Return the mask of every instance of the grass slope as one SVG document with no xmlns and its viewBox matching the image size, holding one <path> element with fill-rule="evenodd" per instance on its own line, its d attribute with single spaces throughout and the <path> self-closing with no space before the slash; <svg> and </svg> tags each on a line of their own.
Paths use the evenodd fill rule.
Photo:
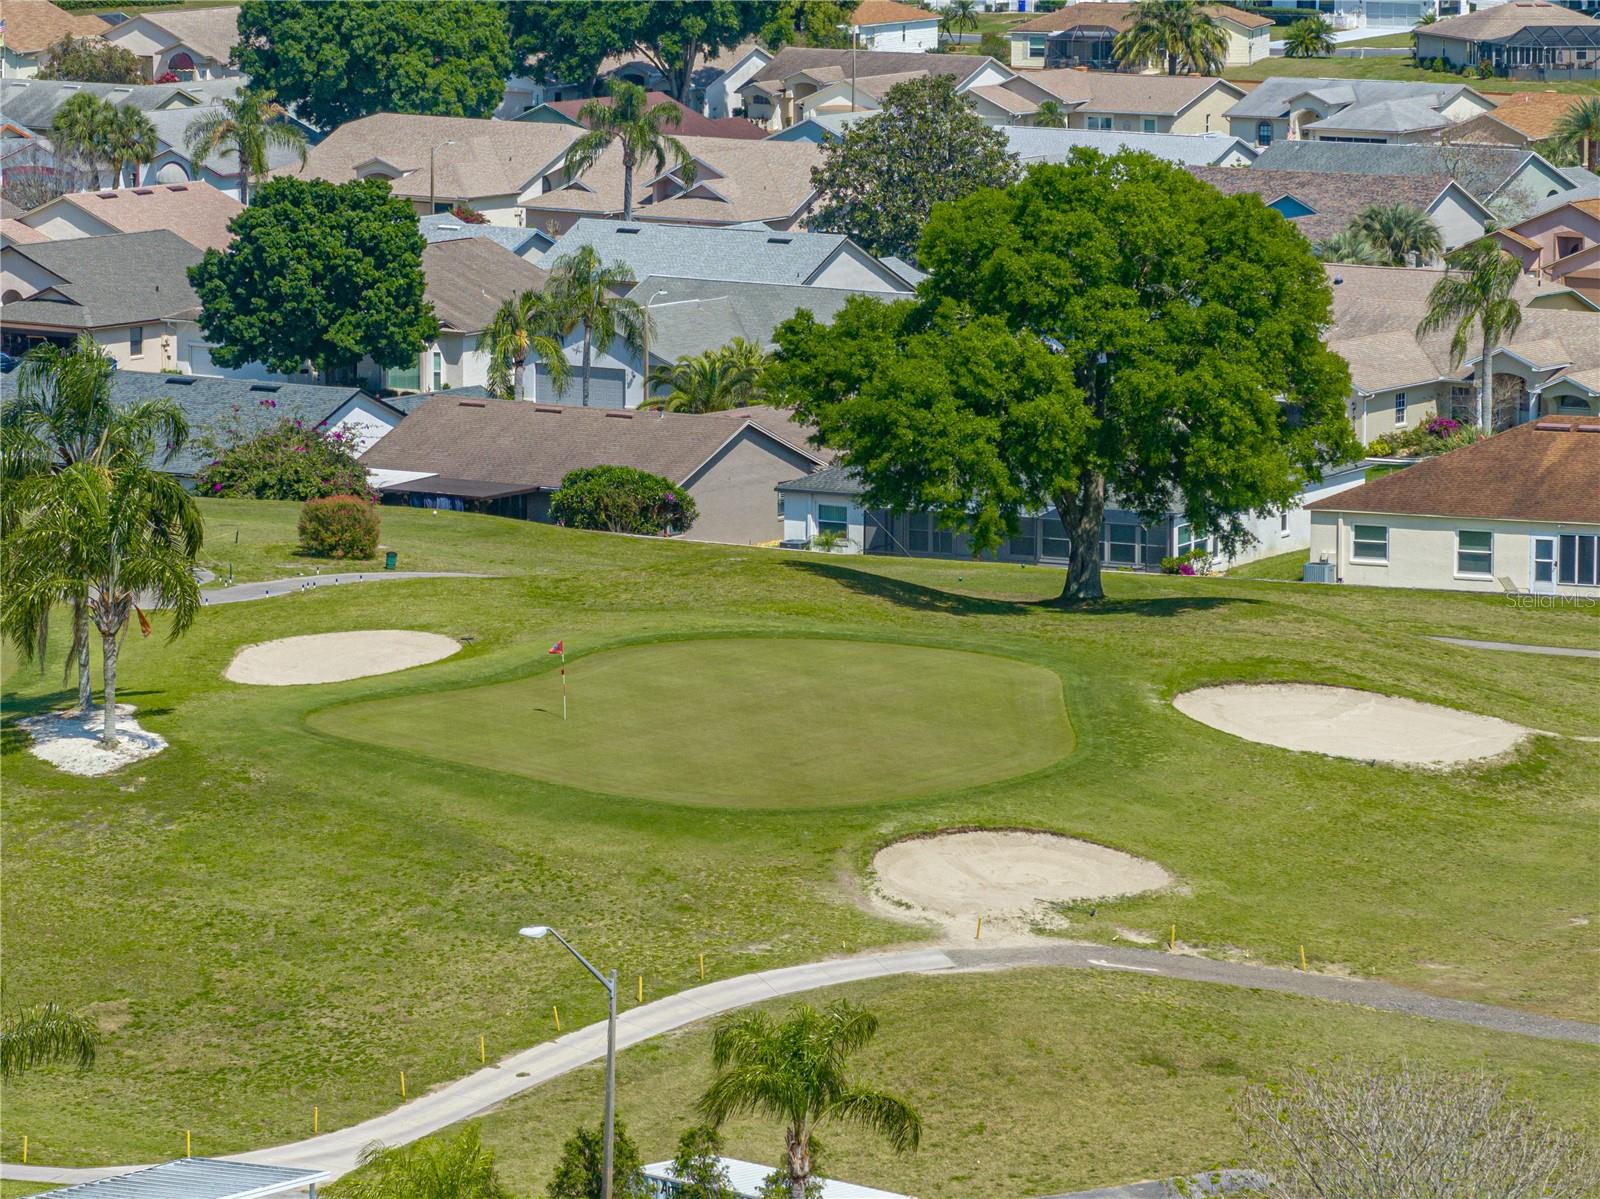
<svg viewBox="0 0 1600 1199">
<path fill-rule="evenodd" d="M 1600 735 L 1600 685 L 1589 661 L 1478 652 L 1427 640 L 1429 633 L 1571 646 L 1600 644 L 1600 609 L 1528 610 L 1496 596 L 1441 595 L 1171 576 L 1110 576 L 1106 603 L 1074 613 L 1035 603 L 1059 591 L 1058 572 L 962 562 L 845 559 L 606 536 L 460 514 L 384 510 L 384 540 L 402 555 L 505 575 L 323 590 L 206 610 L 182 640 L 127 638 L 120 695 L 173 744 L 161 756 L 100 780 L 68 778 L 24 752 L 13 718 L 67 700 L 57 658 L 43 675 L 3 658 L 6 699 L 0 844 L 7 1006 L 54 998 L 95 1011 L 107 1036 L 91 1074 L 41 1072 L 7 1088 L 3 1154 L 12 1161 L 26 1132 L 35 1163 L 146 1161 L 175 1154 L 192 1128 L 196 1153 L 222 1153 L 308 1135 L 313 1103 L 330 1129 L 393 1106 L 403 1068 L 413 1093 L 477 1068 L 479 1035 L 495 1057 L 550 1035 L 550 1005 L 572 1024 L 600 1016 L 599 990 L 559 954 L 538 952 L 514 935 L 521 923 L 548 921 L 655 995 L 697 982 L 700 952 L 713 978 L 919 937 L 859 906 L 860 879 L 878 846 L 903 834 L 960 824 L 1029 825 L 1092 839 L 1156 861 L 1180 877 L 1180 889 L 1108 905 L 1067 932 L 1088 940 L 1168 930 L 1203 951 L 1287 965 L 1304 942 L 1314 968 L 1347 971 L 1447 994 L 1591 1019 L 1600 1014 L 1595 951 L 1599 745 L 1540 737 L 1506 762 L 1445 774 L 1305 756 L 1237 740 L 1177 715 L 1169 697 L 1205 682 L 1260 679 L 1341 683 L 1474 710 L 1558 733 Z M 601 650 L 675 638 L 806 636 L 986 652 L 1057 675 L 1076 739 L 1070 755 L 1043 771 L 954 792 L 828 810 L 695 807 L 614 796 L 354 742 L 307 726 L 308 713 L 336 705 L 503 682 L 549 670 L 552 641 Z M 251 689 L 220 676 L 239 645 L 295 634 L 387 626 L 473 638 L 459 656 L 402 674 L 316 687 Z M 294 505 L 206 501 L 212 547 L 266 570 L 293 541 Z M 956 721 L 940 730 L 977 759 L 990 751 Z M 678 700 L 688 713 L 717 701 L 686 685 Z M 926 1052 L 956 1062 L 964 1049 L 928 1040 Z M 797 732 L 796 753 L 812 752 L 822 730 Z"/>
<path fill-rule="evenodd" d="M 1505 93 L 1521 91 L 1555 91 L 1572 94 L 1600 94 L 1600 84 L 1568 81 L 1519 81 L 1497 78 L 1485 79 L 1417 68 L 1407 57 L 1379 56 L 1367 58 L 1302 58 L 1270 57 L 1249 65 L 1225 70 L 1222 77 L 1238 81 L 1256 81 L 1279 76 L 1384 79 L 1420 82 L 1462 83 L 1482 93 Z"/>
</svg>

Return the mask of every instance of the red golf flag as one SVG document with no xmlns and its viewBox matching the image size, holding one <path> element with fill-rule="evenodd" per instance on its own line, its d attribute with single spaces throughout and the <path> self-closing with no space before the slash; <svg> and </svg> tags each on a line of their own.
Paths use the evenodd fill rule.
<svg viewBox="0 0 1600 1199">
<path fill-rule="evenodd" d="M 546 653 L 554 655 L 559 654 L 564 654 L 564 640 L 558 640 Z"/>
</svg>

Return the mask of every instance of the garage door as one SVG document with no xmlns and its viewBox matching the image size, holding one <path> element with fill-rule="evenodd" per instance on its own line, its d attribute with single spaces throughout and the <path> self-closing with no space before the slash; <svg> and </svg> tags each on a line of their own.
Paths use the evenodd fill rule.
<svg viewBox="0 0 1600 1199">
<path fill-rule="evenodd" d="M 619 368 L 594 368 L 590 371 L 590 407 L 613 408 L 625 408 L 625 371 Z M 582 381 L 580 371 L 575 368 L 566 389 L 558 394 L 554 391 L 546 368 L 540 363 L 536 368 L 536 398 L 538 402 L 577 405 L 582 403 Z"/>
</svg>

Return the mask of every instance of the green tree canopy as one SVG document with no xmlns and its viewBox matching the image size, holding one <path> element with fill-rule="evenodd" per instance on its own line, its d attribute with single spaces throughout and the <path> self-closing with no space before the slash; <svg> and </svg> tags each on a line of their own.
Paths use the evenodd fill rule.
<svg viewBox="0 0 1600 1199">
<path fill-rule="evenodd" d="M 318 0 L 246 0 L 239 11 L 239 64 L 255 88 L 271 92 L 312 123 L 326 129 L 379 111 L 485 117 L 499 105 L 512 64 L 506 17 L 501 5 L 470 0 L 369 0 L 363 3 L 325 3 Z"/>
<path fill-rule="evenodd" d="M 1174 505 L 1229 550 L 1247 541 L 1244 515 L 1282 510 L 1330 462 L 1353 456 L 1357 448 L 1344 410 L 1349 370 L 1319 339 L 1332 307 L 1324 271 L 1298 232 L 1253 196 L 1225 197 L 1179 168 L 1140 153 L 1107 157 L 1080 148 L 1067 165 L 1037 166 L 1009 190 L 986 190 L 935 210 L 921 244 L 920 261 L 932 273 L 916 300 L 888 304 L 857 297 L 825 328 L 804 312 L 779 327 L 775 382 L 865 479 L 868 503 L 903 511 L 931 510 L 946 528 L 966 527 L 976 550 L 996 548 L 1024 515 L 1056 507 L 1072 546 L 1064 600 L 1100 598 L 1098 543 L 1107 498 L 1154 521 Z"/>
<path fill-rule="evenodd" d="M 1009 152 L 1004 134 L 985 125 L 965 98 L 956 94 L 953 76 L 927 75 L 895 85 L 886 93 L 881 111 L 848 127 L 843 138 L 824 144 L 822 164 L 813 170 L 813 185 L 821 192 L 818 207 L 807 222 L 810 230 L 848 234 L 873 253 L 914 259 L 922 229 L 935 203 L 959 199 L 983 188 L 1005 187 L 1017 177 L 1017 160 Z"/>
<path fill-rule="evenodd" d="M 95 1060 L 99 1031 L 96 1022 L 88 1015 L 69 1011 L 57 1002 L 52 1001 L 10 1012 L 0 1019 L 0 1078 L 9 1081 L 36 1067 L 55 1062 L 71 1062 L 81 1071 L 87 1070 Z"/>
<path fill-rule="evenodd" d="M 603 1136 L 599 1127 L 580 1126 L 564 1144 L 556 1169 L 546 1193 L 549 1199 L 601 1199 L 603 1170 Z M 643 1174 L 643 1160 L 621 1121 L 614 1128 L 612 1188 L 613 1199 L 650 1199 L 652 1192 Z"/>
<path fill-rule="evenodd" d="M 575 469 L 565 475 L 559 488 L 551 496 L 549 509 L 552 519 L 568 527 L 645 535 L 687 532 L 697 517 L 697 506 L 691 494 L 667 478 L 633 467 L 607 465 Z"/>
<path fill-rule="evenodd" d="M 126 48 L 88 37 L 78 38 L 66 33 L 45 52 L 37 77 L 42 79 L 129 84 L 144 82 L 139 58 Z"/>
<path fill-rule="evenodd" d="M 188 275 L 203 304 L 200 322 L 218 363 L 234 368 L 256 360 L 289 374 L 309 361 L 322 370 L 353 367 L 366 355 L 385 368 L 410 363 L 439 328 L 425 297 L 421 257 L 424 245 L 411 204 L 390 194 L 386 180 L 359 180 L 336 185 L 320 180 L 277 178 L 261 187 L 251 206 L 230 225 L 236 236 L 224 253 L 212 248 Z"/>
<path fill-rule="evenodd" d="M 375 1142 L 361 1153 L 359 1168 L 326 1188 L 330 1199 L 511 1199 L 512 1191 L 497 1178 L 493 1152 L 482 1144 L 477 1124 L 468 1124 L 448 1139 L 441 1136 L 428 1137 L 409 1144 L 391 1147 Z"/>
</svg>

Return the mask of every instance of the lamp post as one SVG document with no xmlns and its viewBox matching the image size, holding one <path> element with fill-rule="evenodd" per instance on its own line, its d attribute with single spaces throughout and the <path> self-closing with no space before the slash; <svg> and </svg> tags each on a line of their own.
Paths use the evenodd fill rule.
<svg viewBox="0 0 1600 1199">
<path fill-rule="evenodd" d="M 848 32 L 851 40 L 851 113 L 855 112 L 857 104 L 856 85 L 857 72 L 856 70 L 858 43 L 858 35 L 855 27 L 847 24 L 841 24 L 835 27 L 840 31 Z"/>
<path fill-rule="evenodd" d="M 433 214 L 436 205 L 435 192 L 435 157 L 437 149 L 457 144 L 455 140 L 451 138 L 430 148 L 429 155 L 429 215 Z"/>
<path fill-rule="evenodd" d="M 548 926 L 534 925 L 520 929 L 520 935 L 535 940 L 552 935 L 606 990 L 608 998 L 608 1014 L 603 1138 L 603 1168 L 601 1199 L 612 1199 L 613 1150 L 614 1134 L 616 1031 L 617 1015 L 617 975 L 614 969 L 605 976 L 554 929 Z"/>
<path fill-rule="evenodd" d="M 651 324 L 650 309 L 655 299 L 668 294 L 667 289 L 658 289 L 646 301 L 643 307 L 644 317 L 642 332 L 642 393 L 641 406 L 647 405 L 650 400 L 649 384 L 650 362 L 650 342 Z M 664 406 L 661 412 L 664 417 Z"/>
</svg>

